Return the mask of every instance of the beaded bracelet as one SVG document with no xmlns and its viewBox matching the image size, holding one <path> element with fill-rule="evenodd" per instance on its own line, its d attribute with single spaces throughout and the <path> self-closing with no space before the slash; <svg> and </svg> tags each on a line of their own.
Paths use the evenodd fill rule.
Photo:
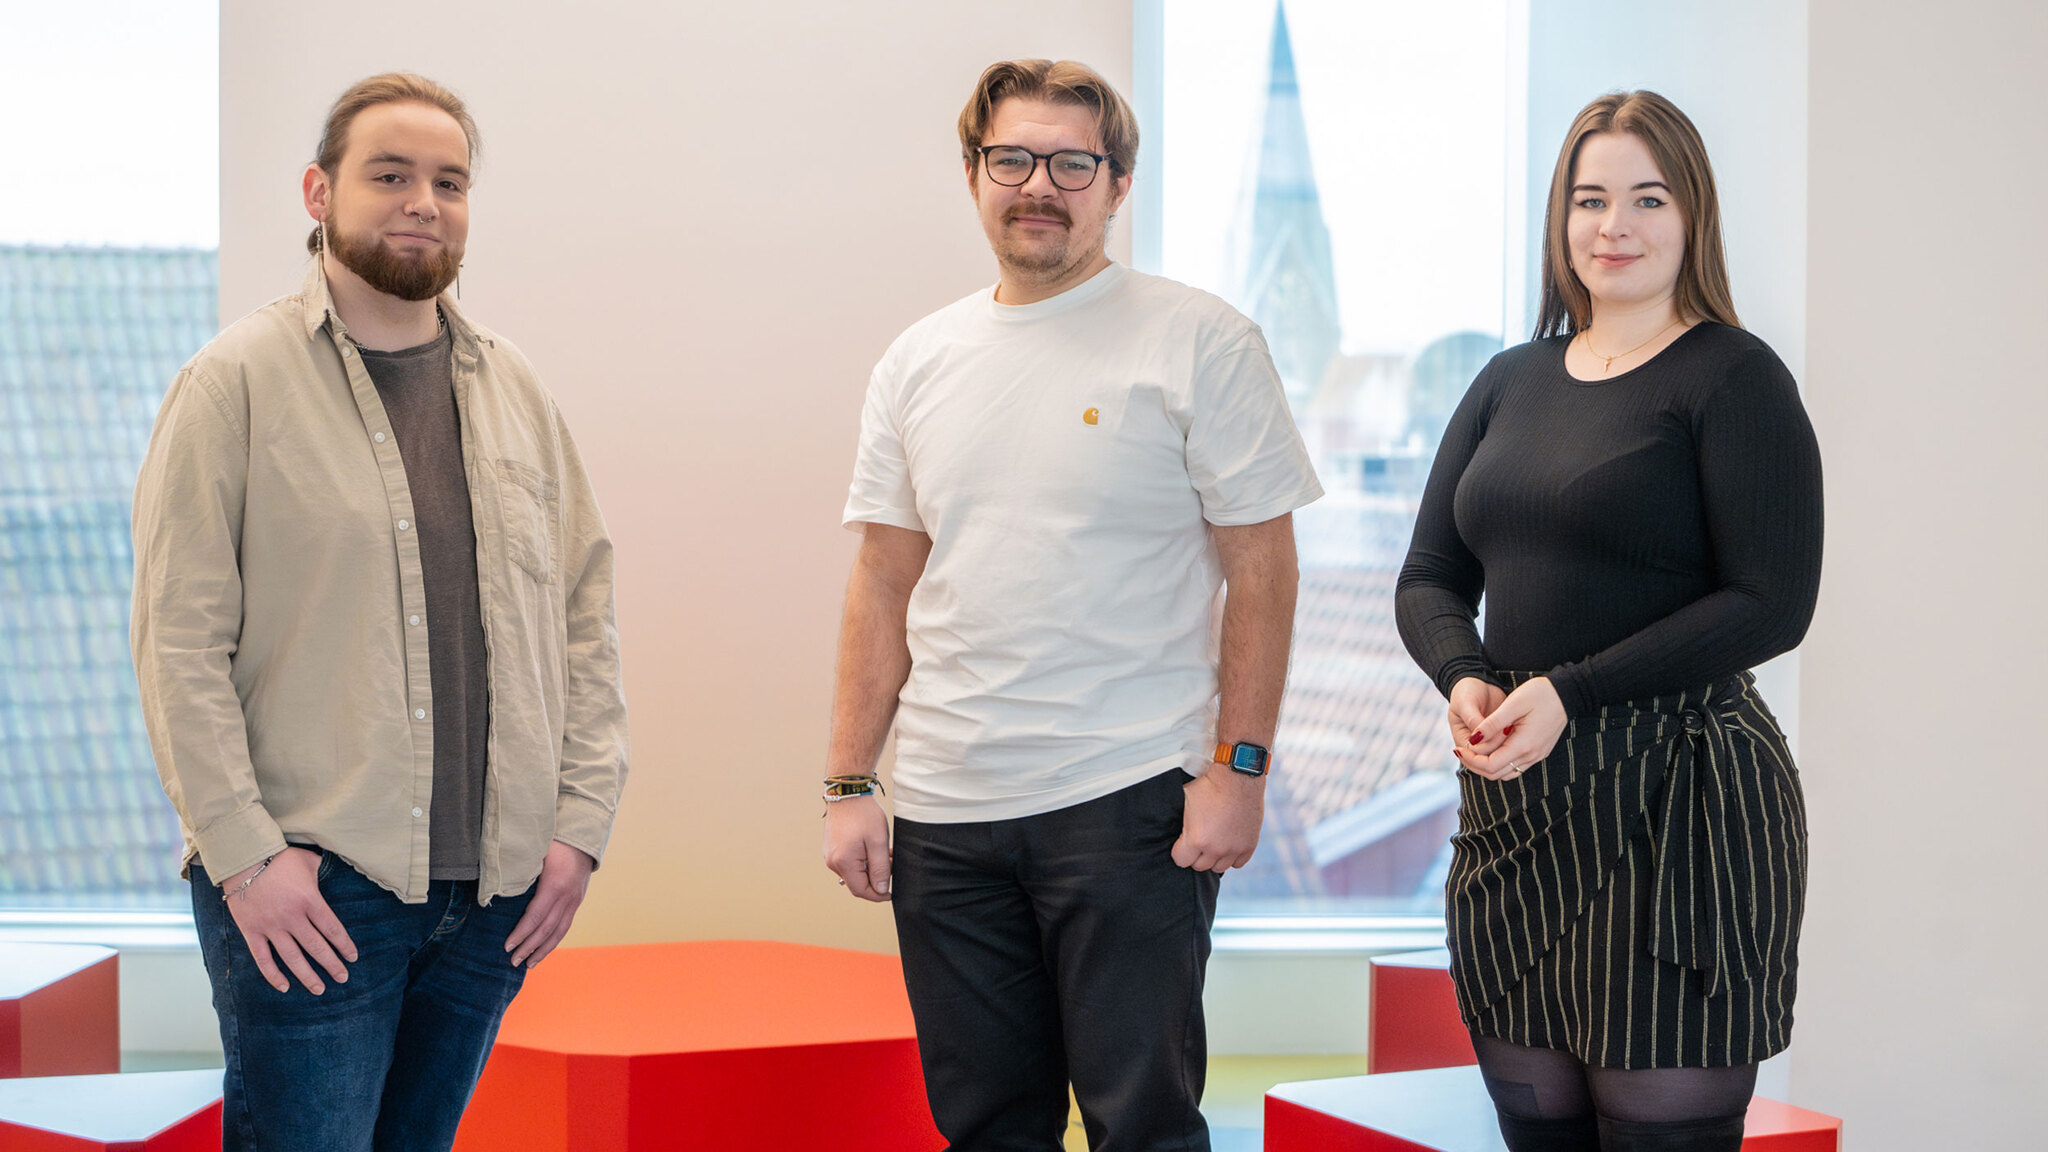
<svg viewBox="0 0 2048 1152">
<path fill-rule="evenodd" d="M 829 803 L 886 792 L 878 778 L 873 774 L 827 776 L 824 781 L 825 789 L 823 799 Z"/>
</svg>

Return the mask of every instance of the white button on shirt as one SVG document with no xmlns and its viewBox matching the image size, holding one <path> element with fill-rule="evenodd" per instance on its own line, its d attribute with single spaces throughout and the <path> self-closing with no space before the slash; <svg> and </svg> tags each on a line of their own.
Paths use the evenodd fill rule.
<svg viewBox="0 0 2048 1152">
<path fill-rule="evenodd" d="M 422 709 L 416 709 L 414 713 L 414 718 L 417 720 L 424 720 L 426 717 L 426 712 Z"/>
<path fill-rule="evenodd" d="M 408 623 L 412 626 L 419 626 L 421 619 L 417 614 L 408 617 Z"/>
<path fill-rule="evenodd" d="M 423 816 L 423 810 L 418 807 L 414 807 L 411 811 L 413 817 L 418 818 Z"/>
<path fill-rule="evenodd" d="M 373 441 L 380 444 L 386 441 L 386 434 L 380 431 L 374 434 Z"/>
<path fill-rule="evenodd" d="M 403 531 L 407 530 L 410 526 L 409 522 L 404 519 L 400 519 L 397 523 L 398 530 Z"/>
</svg>

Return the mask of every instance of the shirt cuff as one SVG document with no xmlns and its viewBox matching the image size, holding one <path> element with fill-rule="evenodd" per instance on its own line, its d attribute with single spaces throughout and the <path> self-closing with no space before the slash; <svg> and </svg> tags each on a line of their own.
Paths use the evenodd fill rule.
<svg viewBox="0 0 2048 1152">
<path fill-rule="evenodd" d="M 570 793 L 559 793 L 555 823 L 552 838 L 587 853 L 597 866 L 601 866 L 614 816 L 614 811 L 587 797 Z"/>
<path fill-rule="evenodd" d="M 1581 663 L 1559 665 L 1546 674 L 1564 707 L 1568 719 L 1578 719 L 1597 711 L 1599 706 L 1590 671 Z"/>
<path fill-rule="evenodd" d="M 1454 687 L 1459 680 L 1469 677 L 1477 678 L 1501 688 L 1506 692 L 1506 687 L 1484 661 L 1477 658 L 1463 658 L 1447 661 L 1437 672 L 1437 686 L 1441 694 L 1448 699 Z"/>
<path fill-rule="evenodd" d="M 229 877 L 283 851 L 286 844 L 281 828 L 260 803 L 252 803 L 230 815 L 216 820 L 194 833 L 193 837 L 200 859 L 210 878 L 217 884 Z"/>
</svg>

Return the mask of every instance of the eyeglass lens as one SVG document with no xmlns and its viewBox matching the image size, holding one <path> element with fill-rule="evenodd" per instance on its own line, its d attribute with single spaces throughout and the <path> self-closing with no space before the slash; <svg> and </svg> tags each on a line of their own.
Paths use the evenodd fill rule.
<svg viewBox="0 0 2048 1152">
<path fill-rule="evenodd" d="M 1098 164 L 1093 154 L 1080 151 L 1060 151 L 1046 158 L 1048 173 L 1054 185 L 1062 190 L 1079 191 L 1090 186 L 1096 175 Z M 1035 171 L 1037 158 L 1028 150 L 1018 147 L 995 147 L 986 152 L 986 168 L 992 180 L 1006 186 L 1019 186 L 1028 182 Z"/>
</svg>

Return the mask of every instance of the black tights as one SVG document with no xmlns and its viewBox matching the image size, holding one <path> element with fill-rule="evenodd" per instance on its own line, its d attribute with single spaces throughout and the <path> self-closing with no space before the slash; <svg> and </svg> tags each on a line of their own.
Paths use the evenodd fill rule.
<svg viewBox="0 0 2048 1152">
<path fill-rule="evenodd" d="M 1753 1092 L 1758 1066 L 1625 1070 L 1589 1066 L 1565 1051 L 1527 1047 L 1491 1037 L 1473 1036 L 1479 1065 L 1511 1152 L 1647 1152 L 1651 1150 L 1736 1152 L 1741 1142 L 1742 1120 Z"/>
</svg>

